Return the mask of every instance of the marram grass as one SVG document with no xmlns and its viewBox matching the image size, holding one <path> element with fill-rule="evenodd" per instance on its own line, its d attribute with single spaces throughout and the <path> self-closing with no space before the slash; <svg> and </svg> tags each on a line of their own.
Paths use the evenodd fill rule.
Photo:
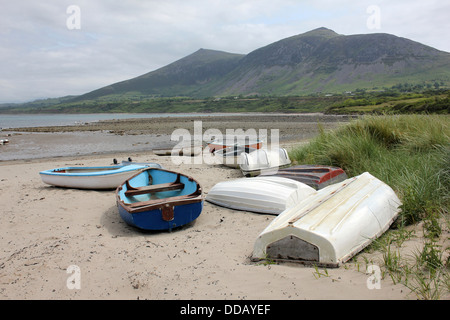
<svg viewBox="0 0 450 320">
<path fill-rule="evenodd" d="M 448 296 L 450 281 L 448 270 L 450 266 L 449 247 L 437 245 L 442 236 L 446 237 L 441 225 L 442 221 L 449 227 L 449 218 L 448 209 L 450 189 L 450 134 L 449 130 L 450 115 L 384 115 L 382 116 L 366 116 L 334 131 L 326 132 L 322 130 L 319 136 L 307 145 L 290 152 L 291 159 L 301 164 L 319 164 L 339 166 L 345 170 L 349 176 L 355 176 L 367 171 L 392 187 L 402 201 L 401 213 L 397 224 L 398 228 L 395 232 L 387 233 L 372 244 L 372 248 L 377 247 L 383 253 L 384 269 L 394 283 L 401 283 L 411 290 L 419 299 L 440 299 Z M 403 241 L 412 236 L 403 226 L 419 222 L 423 222 L 424 245 L 415 255 L 415 259 L 411 260 L 401 254 L 400 246 Z"/>
<path fill-rule="evenodd" d="M 450 116 L 444 115 L 383 115 L 381 116 L 366 116 L 336 130 L 328 132 L 321 130 L 319 136 L 308 144 L 290 152 L 290 158 L 300 164 L 317 164 L 338 166 L 344 169 L 349 177 L 368 172 L 391 186 L 403 202 L 400 221 L 406 224 L 414 223 L 424 219 L 426 215 L 437 210 L 442 214 L 448 214 L 450 176 Z"/>
</svg>

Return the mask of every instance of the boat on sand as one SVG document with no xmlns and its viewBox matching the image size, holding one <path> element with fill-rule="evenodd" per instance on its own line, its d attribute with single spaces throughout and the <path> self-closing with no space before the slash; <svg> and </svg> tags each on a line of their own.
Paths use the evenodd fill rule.
<svg viewBox="0 0 450 320">
<path fill-rule="evenodd" d="M 366 172 L 360 175 L 322 189 L 278 215 L 261 233 L 256 239 L 251 260 L 256 261 L 267 259 L 278 261 L 286 261 L 337 267 L 355 255 L 386 231 L 397 217 L 400 210 L 401 202 L 394 192 L 388 185 Z"/>
<path fill-rule="evenodd" d="M 219 150 L 230 147 L 239 146 L 246 148 L 261 149 L 263 144 L 263 140 L 246 137 L 236 136 L 230 135 L 232 136 L 226 136 L 223 138 L 218 138 L 211 141 L 207 143 L 210 152 L 213 153 Z"/>
<path fill-rule="evenodd" d="M 281 177 L 266 177 L 242 178 L 220 182 L 213 186 L 206 196 L 207 201 L 214 204 L 232 209 L 239 210 L 276 215 L 293 206 L 307 197 L 316 192 L 313 188 L 299 182 L 289 179 Z"/>
<path fill-rule="evenodd" d="M 220 149 L 215 151 L 214 155 L 218 162 L 226 166 L 234 168 L 239 168 L 240 161 L 238 161 L 242 158 L 240 157 L 242 153 L 250 153 L 258 149 L 242 146 L 236 145 L 229 147 Z"/>
<path fill-rule="evenodd" d="M 272 149 L 259 149 L 250 153 L 242 153 L 239 160 L 239 165 L 240 169 L 244 176 L 255 176 L 259 175 L 263 173 L 270 174 L 275 174 L 279 169 L 290 165 L 291 161 L 287 152 L 285 148 L 276 148 Z"/>
<path fill-rule="evenodd" d="M 329 185 L 343 181 L 348 178 L 344 170 L 338 167 L 315 165 L 297 165 L 279 169 L 274 173 L 267 172 L 260 175 L 263 176 L 276 176 L 288 178 L 304 183 L 318 190 L 323 188 Z"/>
<path fill-rule="evenodd" d="M 203 196 L 202 189 L 199 183 L 191 177 L 180 173 L 158 168 L 148 168 L 138 173 L 121 184 L 116 190 L 116 200 L 120 216 L 126 223 L 134 227 L 145 230 L 168 230 L 188 224 L 198 218 L 202 211 L 203 207 Z"/>
<path fill-rule="evenodd" d="M 114 165 L 108 166 L 86 167 L 81 166 L 77 167 L 64 167 L 42 171 L 39 173 L 41 178 L 44 183 L 55 186 L 60 187 L 82 189 L 115 189 L 124 181 L 135 174 L 137 172 L 148 167 L 148 165 L 134 165 Z"/>
</svg>

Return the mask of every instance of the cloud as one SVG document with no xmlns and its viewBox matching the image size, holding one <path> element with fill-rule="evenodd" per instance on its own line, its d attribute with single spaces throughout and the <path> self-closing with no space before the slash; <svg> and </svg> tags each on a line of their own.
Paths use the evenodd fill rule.
<svg viewBox="0 0 450 320">
<path fill-rule="evenodd" d="M 1 4 L 0 17 L 0 102 L 21 102 L 35 99 L 85 93 L 113 83 L 131 78 L 162 67 L 202 48 L 212 49 L 244 54 L 278 40 L 324 26 L 342 34 L 385 32 L 409 38 L 446 51 L 450 51 L 446 33 L 450 26 L 446 14 L 450 9 L 449 4 L 432 0 L 426 2 L 398 0 L 394 2 L 385 0 L 371 1 L 324 0 L 306 1 L 282 0 L 278 1 L 260 0 L 184 0 L 150 1 L 132 0 L 123 1 L 67 0 L 50 0 L 34 1 L 17 0 Z M 369 16 L 366 9 L 373 4 L 380 8 L 381 20 L 381 29 L 369 30 L 366 23 Z M 71 4 L 80 8 L 80 29 L 69 29 L 66 22 L 72 15 L 66 11 Z"/>
</svg>

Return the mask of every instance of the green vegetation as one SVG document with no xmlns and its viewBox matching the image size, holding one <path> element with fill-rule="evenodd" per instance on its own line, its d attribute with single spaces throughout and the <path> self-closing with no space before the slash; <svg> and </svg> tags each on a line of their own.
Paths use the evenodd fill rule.
<svg viewBox="0 0 450 320">
<path fill-rule="evenodd" d="M 215 97 L 199 99 L 188 97 L 148 97 L 135 92 L 119 95 L 109 95 L 98 99 L 74 101 L 69 97 L 64 98 L 41 100 L 19 105 L 10 104 L 0 106 L 0 113 L 195 113 L 228 113 L 249 112 L 296 113 L 323 112 L 331 114 L 404 113 L 433 113 L 446 114 L 450 113 L 450 92 L 441 86 L 437 89 L 431 88 L 425 84 L 412 86 L 415 91 L 403 91 L 410 87 L 401 84 L 388 88 L 368 90 L 364 89 L 358 89 L 354 92 L 346 92 L 338 94 L 330 94 L 320 93 L 301 96 L 262 96 L 258 95 L 250 96 Z"/>
<path fill-rule="evenodd" d="M 335 131 L 329 132 L 322 131 L 318 137 L 307 145 L 292 151 L 289 156 L 298 163 L 332 165 L 342 167 L 349 176 L 355 176 L 367 171 L 392 187 L 402 201 L 401 214 L 396 224 L 397 230 L 387 233 L 372 245 L 382 251 L 385 271 L 395 283 L 401 283 L 407 286 L 421 299 L 439 299 L 443 292 L 448 292 L 450 285 L 448 271 L 450 265 L 448 255 L 449 248 L 439 244 L 439 239 L 447 236 L 449 223 L 450 177 L 450 116 L 446 115 L 393 115 L 365 116 Z M 418 249 L 413 259 L 404 257 L 399 249 L 404 241 L 413 235 L 404 228 L 419 223 L 423 224 L 424 243 L 422 249 Z"/>
<path fill-rule="evenodd" d="M 376 114 L 391 113 L 401 114 L 402 113 L 433 113 L 446 114 L 450 113 L 450 90 L 440 89 L 438 85 L 436 90 L 430 89 L 426 84 L 410 86 L 400 84 L 387 89 L 387 88 L 380 91 L 373 91 L 369 92 L 365 90 L 358 90 L 350 97 L 344 100 L 339 101 L 326 109 L 326 113 L 333 114 L 363 114 L 372 113 Z M 405 88 L 415 89 L 411 92 Z"/>
</svg>

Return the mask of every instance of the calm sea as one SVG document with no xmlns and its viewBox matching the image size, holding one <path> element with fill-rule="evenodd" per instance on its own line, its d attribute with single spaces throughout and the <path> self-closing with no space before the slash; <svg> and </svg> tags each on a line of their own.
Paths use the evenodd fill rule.
<svg viewBox="0 0 450 320">
<path fill-rule="evenodd" d="M 0 128 L 4 130 L 9 129 L 23 127 L 57 126 L 73 125 L 94 122 L 104 120 L 120 119 L 141 118 L 170 117 L 182 117 L 195 115 L 200 117 L 205 116 L 219 116 L 224 114 L 166 114 L 133 114 L 111 113 L 106 114 L 28 114 L 22 115 L 0 114 Z"/>
</svg>

